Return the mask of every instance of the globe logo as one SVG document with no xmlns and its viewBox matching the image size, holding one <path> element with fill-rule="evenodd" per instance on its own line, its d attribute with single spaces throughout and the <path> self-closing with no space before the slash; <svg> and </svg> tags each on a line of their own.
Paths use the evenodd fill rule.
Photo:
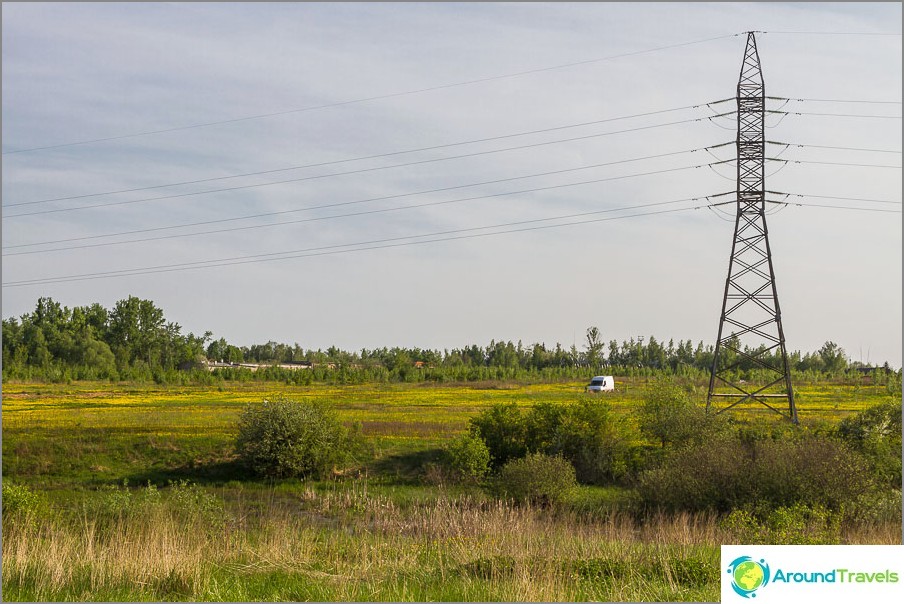
<svg viewBox="0 0 904 604">
<path fill-rule="evenodd" d="M 770 576 L 770 569 L 763 559 L 758 562 L 747 556 L 741 556 L 732 561 L 727 570 L 732 580 L 732 588 L 739 595 L 745 598 L 751 598 L 756 597 L 755 591 L 764 586 L 769 582 Z"/>
</svg>

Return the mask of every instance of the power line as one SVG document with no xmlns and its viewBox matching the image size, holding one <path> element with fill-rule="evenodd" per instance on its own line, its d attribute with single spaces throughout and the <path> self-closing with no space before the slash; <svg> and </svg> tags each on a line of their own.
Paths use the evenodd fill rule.
<svg viewBox="0 0 904 604">
<path fill-rule="evenodd" d="M 836 146 L 788 143 L 775 141 L 766 141 L 767 144 L 781 145 L 786 147 L 815 148 L 868 152 L 882 153 L 901 154 L 901 150 L 874 149 L 868 148 L 860 148 Z"/>
<path fill-rule="evenodd" d="M 326 178 L 377 171 L 382 170 L 486 155 L 504 152 L 588 139 L 673 125 L 701 121 L 711 119 L 708 117 L 677 121 L 669 123 L 595 134 L 517 146 L 508 148 L 476 152 L 454 156 L 421 160 L 399 164 L 390 165 L 296 178 L 270 182 L 191 192 L 131 200 L 46 210 L 9 215 L 4 218 L 8 219 L 29 216 L 133 204 L 159 200 L 180 198 L 215 193 L 249 189 Z"/>
<path fill-rule="evenodd" d="M 400 207 L 306 219 L 205 231 L 190 233 L 185 233 L 115 242 L 110 242 L 77 246 L 70 246 L 45 250 L 38 250 L 3 254 L 3 256 L 13 256 L 117 245 L 176 238 L 296 224 L 300 223 L 410 209 L 521 194 L 610 181 L 697 168 L 710 164 L 669 169 L 637 174 L 617 176 L 565 184 L 533 188 L 516 191 L 474 196 L 437 202 L 433 202 Z M 194 226 L 199 226 L 283 214 L 301 212 L 333 207 L 365 203 L 373 201 L 404 197 L 468 187 L 491 183 L 477 183 L 467 185 L 367 199 L 257 215 L 248 217 L 221 219 L 196 223 L 155 228 L 63 240 L 9 246 L 3 249 L 59 243 L 77 240 L 93 239 Z M 514 180 L 528 177 L 509 178 L 504 180 Z"/>
<path fill-rule="evenodd" d="M 532 231 L 646 216 L 658 215 L 714 207 L 721 204 L 708 204 L 701 206 L 669 209 L 626 215 L 574 221 L 566 223 L 547 225 L 536 225 L 536 223 L 661 205 L 686 201 L 706 199 L 724 194 L 623 207 L 577 214 L 475 227 L 347 244 L 339 244 L 289 251 L 167 265 L 46 278 L 3 283 L 3 287 L 15 287 L 142 275 L 221 267 L 337 254 L 351 252 L 400 247 Z M 473 233 L 477 231 L 517 226 L 534 223 L 534 226 L 484 233 Z M 824 206 L 829 208 L 863 211 L 867 209 L 836 206 Z M 823 207 L 815 204 L 793 204 L 803 207 Z M 408 239 L 438 237 L 419 241 L 404 241 Z M 446 238 L 442 235 L 455 235 Z"/>
<path fill-rule="evenodd" d="M 901 105 L 902 101 L 869 100 L 849 99 L 827 99 L 805 98 L 794 98 L 774 96 L 767 96 L 766 99 L 777 100 L 784 100 L 786 103 L 791 101 L 798 102 L 816 102 L 839 103 L 864 104 L 896 104 Z"/>
<path fill-rule="evenodd" d="M 840 35 L 863 36 L 901 36 L 901 33 L 871 32 L 841 32 L 819 31 L 761 31 L 757 30 L 756 33 L 769 34 L 782 34 L 805 35 Z"/>
<path fill-rule="evenodd" d="M 866 198 L 860 198 L 836 196 L 809 194 L 788 193 L 773 191 L 767 191 L 767 193 L 788 196 L 828 199 L 835 199 L 849 201 L 859 201 L 875 203 L 892 204 L 902 204 L 902 201 L 881 200 Z"/>
<path fill-rule="evenodd" d="M 839 166 L 860 167 L 883 168 L 887 168 L 901 170 L 903 166 L 886 165 L 838 162 L 815 161 L 807 160 L 797 160 L 773 158 L 764 158 L 768 161 L 775 161 L 799 164 L 809 164 L 830 165 Z"/>
<path fill-rule="evenodd" d="M 592 125 L 691 109 L 723 103 L 734 99 L 730 98 L 700 104 L 648 112 L 631 115 L 521 132 L 405 150 L 389 152 L 352 158 L 237 174 L 232 175 L 199 179 L 149 186 L 86 194 L 45 199 L 33 201 L 3 204 L 3 207 L 13 207 L 40 204 L 58 201 L 71 200 L 149 190 L 261 175 L 332 165 L 351 162 L 382 158 L 405 154 L 421 152 L 459 146 L 543 133 Z"/>
<path fill-rule="evenodd" d="M 283 111 L 189 125 L 121 135 L 15 150 L 2 153 L 3 155 L 62 148 L 158 134 L 253 120 L 311 111 L 392 98 L 504 79 L 590 64 L 609 60 L 682 47 L 738 36 L 740 32 L 721 36 L 624 53 L 586 60 L 488 77 L 400 92 L 373 96 Z"/>
<path fill-rule="evenodd" d="M 88 280 L 102 278 L 139 275 L 206 268 L 210 268 L 332 254 L 339 253 L 413 245 L 537 230 L 597 222 L 699 209 L 704 206 L 662 210 L 623 216 L 601 218 L 551 225 L 543 225 L 486 233 L 473 233 L 477 231 L 518 226 L 620 211 L 637 209 L 674 203 L 704 199 L 709 197 L 692 198 L 617 208 L 539 219 L 511 222 L 485 226 L 382 239 L 346 244 L 340 244 L 280 252 L 241 256 L 211 260 L 91 273 L 19 281 L 4 283 L 2 287 L 16 287 L 41 284 Z M 442 237 L 446 235 L 457 235 L 438 239 L 430 239 L 423 241 L 404 241 L 416 238 Z M 462 233 L 471 233 L 467 235 L 458 235 Z"/>
<path fill-rule="evenodd" d="M 902 116 L 867 115 L 865 114 L 847 114 L 833 113 L 811 112 L 785 111 L 779 110 L 765 110 L 766 113 L 782 114 L 787 115 L 825 116 L 834 117 L 866 118 L 879 119 L 902 119 Z"/>
<path fill-rule="evenodd" d="M 896 213 L 901 214 L 902 210 L 893 210 L 878 208 L 870 208 L 847 206 L 840 206 L 809 203 L 785 202 L 773 202 L 778 204 L 792 205 L 800 207 L 815 207 L 832 209 L 849 210 L 887 213 Z"/>
</svg>

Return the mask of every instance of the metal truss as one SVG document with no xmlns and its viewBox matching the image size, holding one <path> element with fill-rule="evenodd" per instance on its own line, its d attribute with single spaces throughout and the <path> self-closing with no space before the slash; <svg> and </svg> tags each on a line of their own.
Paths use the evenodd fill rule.
<svg viewBox="0 0 904 604">
<path fill-rule="evenodd" d="M 798 422 L 786 350 L 765 215 L 765 89 L 754 33 L 749 32 L 737 90 L 737 209 L 733 242 L 707 398 L 707 410 L 713 409 L 718 413 L 743 405 L 757 407 L 761 406 L 789 418 L 794 424 Z M 744 380 L 740 378 L 740 367 L 757 369 L 756 379 Z"/>
</svg>

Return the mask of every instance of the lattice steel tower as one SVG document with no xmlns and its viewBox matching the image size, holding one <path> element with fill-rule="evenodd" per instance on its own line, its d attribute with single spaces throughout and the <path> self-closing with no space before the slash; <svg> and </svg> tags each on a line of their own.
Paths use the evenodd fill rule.
<svg viewBox="0 0 904 604">
<path fill-rule="evenodd" d="M 794 400 L 765 215 L 765 88 L 754 33 L 749 31 L 737 91 L 737 205 L 735 229 L 707 399 L 707 408 L 720 412 L 742 405 L 763 406 L 798 423 Z M 757 367 L 756 379 L 741 380 L 737 371 L 742 368 Z M 787 402 L 787 413 L 776 407 L 783 406 Z"/>
</svg>

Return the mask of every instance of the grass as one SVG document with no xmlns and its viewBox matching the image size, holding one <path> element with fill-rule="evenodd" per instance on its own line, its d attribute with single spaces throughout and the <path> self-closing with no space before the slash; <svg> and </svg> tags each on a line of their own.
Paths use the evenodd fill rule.
<svg viewBox="0 0 904 604">
<path fill-rule="evenodd" d="M 503 601 L 715 601 L 719 594 L 718 544 L 731 539 L 714 516 L 679 514 L 641 520 L 631 512 L 633 491 L 618 487 L 581 487 L 566 507 L 550 509 L 514 505 L 489 498 L 478 488 L 423 483 L 423 465 L 438 459 L 445 441 L 467 429 L 468 419 L 494 403 L 513 401 L 524 408 L 539 402 L 567 403 L 584 396 L 581 383 L 520 385 L 515 383 L 369 385 L 300 387 L 254 383 L 216 389 L 95 383 L 51 384 L 3 384 L 3 478 L 37 492 L 42 503 L 3 516 L 3 599 L 9 601 L 57 600 L 340 601 L 412 600 Z M 367 446 L 354 471 L 325 482 L 248 480 L 232 455 L 236 421 L 245 405 L 276 393 L 334 403 L 343 422 L 360 425 Z M 798 411 L 805 429 L 819 429 L 891 397 L 883 387 L 812 384 L 797 388 Z M 900 522 L 848 531 L 843 537 L 848 543 L 899 543 Z M 630 416 L 643 397 L 643 381 L 618 381 L 619 391 L 605 396 L 615 411 Z M 701 397 L 706 388 L 697 384 L 695 396 Z"/>
<path fill-rule="evenodd" d="M 127 599 L 375 601 L 379 600 L 620 600 L 715 599 L 717 592 L 718 529 L 708 520 L 681 515 L 655 524 L 656 529 L 638 525 L 628 516 L 613 515 L 604 521 L 573 513 L 523 507 L 466 494 L 451 497 L 445 494 L 399 504 L 393 497 L 369 492 L 365 482 L 320 490 L 301 485 L 293 489 L 262 489 L 258 497 L 232 492 L 225 523 L 214 517 L 184 515 L 169 501 L 91 515 L 86 512 L 61 514 L 35 522 L 7 523 L 4 532 L 4 598 L 8 600 Z M 619 561 L 614 571 L 605 561 Z"/>
</svg>

